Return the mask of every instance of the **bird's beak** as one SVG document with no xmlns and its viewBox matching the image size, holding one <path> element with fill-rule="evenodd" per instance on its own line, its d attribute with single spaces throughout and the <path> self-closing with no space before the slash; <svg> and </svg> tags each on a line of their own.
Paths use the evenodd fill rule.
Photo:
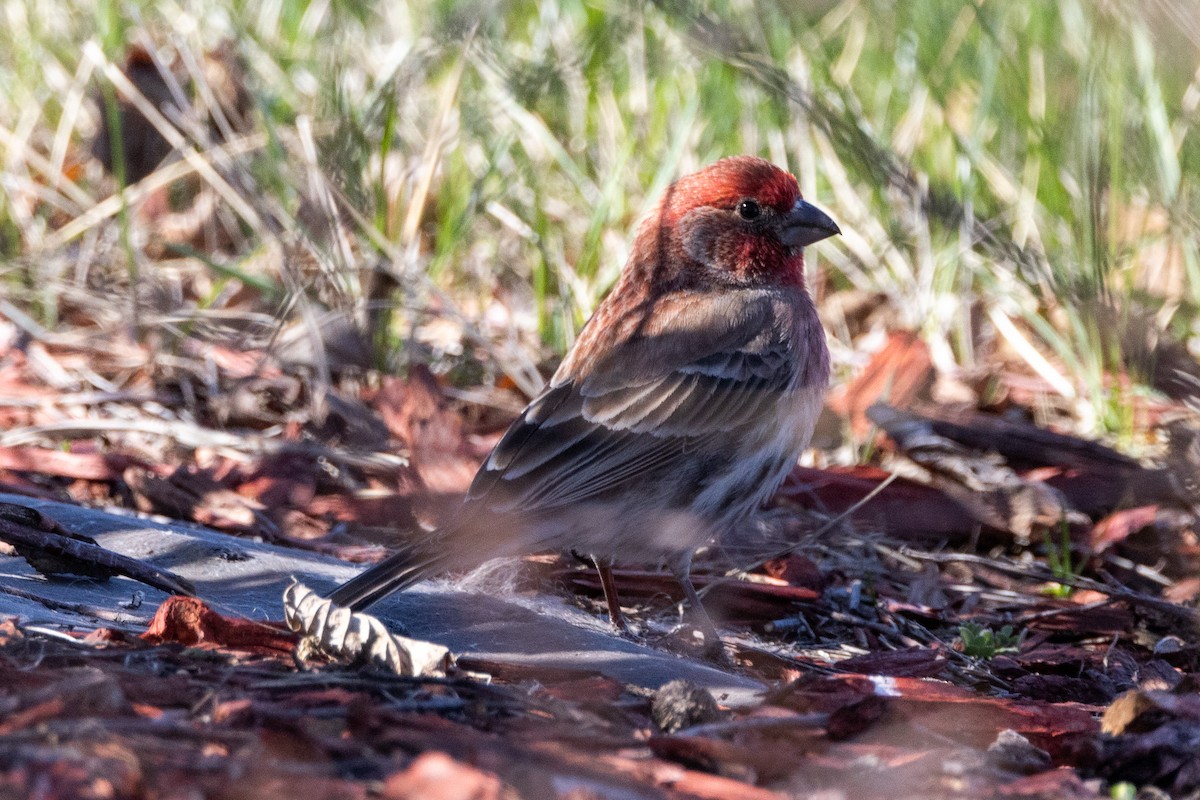
<svg viewBox="0 0 1200 800">
<path fill-rule="evenodd" d="M 793 208 L 783 220 L 783 226 L 780 232 L 780 239 L 786 245 L 793 247 L 803 247 L 841 233 L 837 224 L 824 212 L 803 200 L 797 200 Z"/>
</svg>

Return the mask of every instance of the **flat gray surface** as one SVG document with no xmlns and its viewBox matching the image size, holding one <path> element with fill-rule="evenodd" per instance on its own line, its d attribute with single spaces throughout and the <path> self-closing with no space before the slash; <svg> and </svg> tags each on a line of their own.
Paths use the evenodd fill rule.
<svg viewBox="0 0 1200 800">
<path fill-rule="evenodd" d="M 739 705 L 750 702 L 763 685 L 746 677 L 730 674 L 700 662 L 662 653 L 606 632 L 605 624 L 569 607 L 546 600 L 540 611 L 488 595 L 459 592 L 428 584 L 385 599 L 370 612 L 404 635 L 443 644 L 455 653 L 520 664 L 597 670 L 621 682 L 653 689 L 672 679 L 683 678 L 711 689 L 722 704 Z M 329 557 L 233 537 L 197 526 L 169 524 L 60 503 L 0 494 L 0 501 L 38 508 L 70 530 L 94 537 L 101 546 L 174 572 L 193 582 L 200 597 L 221 612 L 256 619 L 282 620 L 282 592 L 293 576 L 323 594 L 353 575 L 360 569 Z M 143 629 L 166 594 L 121 576 L 102 583 L 86 580 L 47 580 L 17 557 L 0 557 L 0 616 L 17 616 L 27 623 L 90 628 L 102 625 Z M 138 590 L 145 596 L 141 607 L 129 608 L 131 599 Z"/>
</svg>

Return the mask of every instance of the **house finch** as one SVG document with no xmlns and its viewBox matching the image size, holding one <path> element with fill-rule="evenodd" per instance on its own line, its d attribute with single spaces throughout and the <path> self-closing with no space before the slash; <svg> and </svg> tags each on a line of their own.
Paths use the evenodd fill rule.
<svg viewBox="0 0 1200 800">
<path fill-rule="evenodd" d="M 762 159 L 744 156 L 725 159 L 673 183 L 640 228 L 618 283 L 590 319 L 552 379 L 509 428 L 476 475 L 463 505 L 451 522 L 339 587 L 330 597 L 337 604 L 359 610 L 434 573 L 477 566 L 490 558 L 550 550 L 573 550 L 591 556 L 600 570 L 613 623 L 623 627 L 609 568 L 613 562 L 669 562 L 709 637 L 717 637 L 688 576 L 694 550 L 747 518 L 777 489 L 810 439 L 828 381 L 829 355 L 814 303 L 805 288 L 803 247 L 841 232 L 828 215 L 802 200 L 795 177 Z"/>
</svg>

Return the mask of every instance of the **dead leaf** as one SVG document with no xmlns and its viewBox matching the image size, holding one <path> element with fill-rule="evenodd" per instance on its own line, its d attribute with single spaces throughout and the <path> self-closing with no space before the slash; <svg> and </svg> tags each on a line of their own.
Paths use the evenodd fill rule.
<svg viewBox="0 0 1200 800">
<path fill-rule="evenodd" d="M 367 664 L 383 668 L 402 676 L 441 675 L 454 661 L 447 648 L 433 643 L 411 639 L 391 633 L 381 621 L 372 616 L 336 606 L 295 580 L 284 592 L 284 615 L 289 629 L 304 635 L 301 644 L 315 651 L 340 660 Z"/>
<path fill-rule="evenodd" d="M 394 437 L 408 445 L 414 467 L 429 494 L 456 497 L 465 493 L 479 466 L 477 457 L 471 451 L 463 435 L 461 418 L 450 410 L 436 379 L 426 366 L 418 365 L 412 368 L 407 379 L 387 377 L 375 401 L 375 406 Z"/>
<path fill-rule="evenodd" d="M 143 640 L 156 645 L 170 643 L 183 645 L 258 651 L 270 654 L 291 653 L 298 641 L 294 635 L 267 623 L 223 616 L 214 611 L 199 598 L 170 597 L 160 605 L 148 628 L 141 636 Z"/>
<path fill-rule="evenodd" d="M 882 349 L 873 355 L 866 368 L 850 382 L 834 388 L 827 398 L 827 405 L 840 415 L 849 419 L 855 436 L 861 439 L 870 431 L 872 424 L 867 415 L 867 409 L 881 400 L 903 409 L 918 399 L 928 399 L 935 375 L 931 356 L 928 347 L 920 337 L 910 331 L 893 331 Z"/>
<path fill-rule="evenodd" d="M 1091 533 L 1092 549 L 1098 553 L 1126 539 L 1131 535 L 1154 524 L 1158 514 L 1158 508 L 1155 504 L 1117 510 L 1097 522 L 1093 527 Z"/>
</svg>

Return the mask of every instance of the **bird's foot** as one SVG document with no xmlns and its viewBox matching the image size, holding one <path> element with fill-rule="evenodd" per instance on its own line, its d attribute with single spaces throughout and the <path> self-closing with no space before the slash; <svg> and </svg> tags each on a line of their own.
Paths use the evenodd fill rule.
<svg viewBox="0 0 1200 800">
<path fill-rule="evenodd" d="M 715 635 L 711 639 L 705 634 L 705 640 L 700 653 L 700 657 L 704 660 L 721 667 L 728 668 L 736 666 L 729 651 L 720 637 Z"/>
<path fill-rule="evenodd" d="M 717 667 L 726 669 L 735 666 L 722 640 L 714 631 L 708 631 L 702 626 L 685 623 L 664 634 L 653 639 L 652 643 L 677 654 L 707 662 Z"/>
</svg>

